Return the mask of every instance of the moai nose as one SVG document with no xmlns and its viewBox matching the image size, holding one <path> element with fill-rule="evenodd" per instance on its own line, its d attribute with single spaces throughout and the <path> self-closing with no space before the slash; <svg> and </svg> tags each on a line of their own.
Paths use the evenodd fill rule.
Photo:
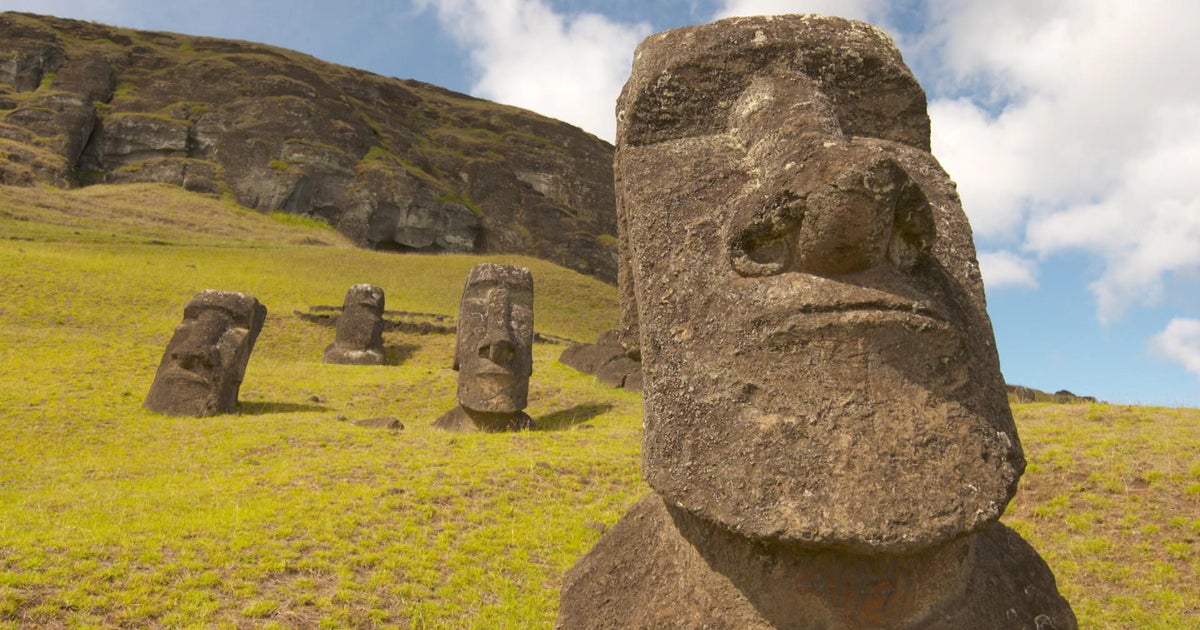
<svg viewBox="0 0 1200 630">
<path fill-rule="evenodd" d="M 840 167 L 826 185 L 800 195 L 784 186 L 764 203 L 746 209 L 737 216 L 728 241 L 732 268 L 739 274 L 747 277 L 772 275 L 792 271 L 831 276 L 863 271 L 888 262 L 904 272 L 910 272 L 934 240 L 934 227 L 930 205 L 920 188 L 893 159 L 881 157 Z"/>
<path fill-rule="evenodd" d="M 512 361 L 515 357 L 515 347 L 508 339 L 497 339 L 481 346 L 478 350 L 479 356 L 488 360 L 498 365 L 506 365 Z"/>
<path fill-rule="evenodd" d="M 214 352 L 197 344 L 189 344 L 171 353 L 172 359 L 181 367 L 186 370 L 211 369 L 216 363 L 214 359 Z"/>
<path fill-rule="evenodd" d="M 499 365 L 507 365 L 515 356 L 515 346 L 512 341 L 509 298 L 507 290 L 503 287 L 497 287 L 489 293 L 485 322 L 486 330 L 478 351 L 479 356 Z"/>
</svg>

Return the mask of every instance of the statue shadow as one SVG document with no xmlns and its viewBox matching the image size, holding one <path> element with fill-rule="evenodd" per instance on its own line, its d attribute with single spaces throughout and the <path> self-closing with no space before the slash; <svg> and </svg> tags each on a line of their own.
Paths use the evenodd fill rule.
<svg viewBox="0 0 1200 630">
<path fill-rule="evenodd" d="M 588 421 L 607 412 L 612 409 L 613 405 L 609 403 L 585 403 L 538 417 L 535 421 L 536 431 L 557 431 L 569 429 Z"/>
<path fill-rule="evenodd" d="M 399 365 L 410 359 L 421 346 L 414 344 L 393 344 L 391 345 L 386 345 L 384 349 L 385 354 L 384 365 L 395 366 Z"/>
<path fill-rule="evenodd" d="M 329 411 L 328 407 L 320 405 L 284 402 L 254 401 L 252 402 L 238 402 L 238 413 L 242 415 L 263 415 L 281 413 L 291 413 Z"/>
</svg>

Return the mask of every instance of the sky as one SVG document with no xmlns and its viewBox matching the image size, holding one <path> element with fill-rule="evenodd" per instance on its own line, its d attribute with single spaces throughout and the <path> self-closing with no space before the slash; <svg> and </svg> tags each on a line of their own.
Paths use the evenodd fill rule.
<svg viewBox="0 0 1200 630">
<path fill-rule="evenodd" d="M 0 10 L 21 10 L 129 27 L 256 41 L 301 51 L 323 59 L 389 76 L 412 78 L 563 119 L 612 142 L 615 99 L 627 76 L 636 43 L 654 32 L 734 15 L 820 13 L 864 20 L 888 31 L 928 94 L 933 152 L 957 184 L 974 231 L 1005 380 L 1051 392 L 1063 389 L 1114 403 L 1200 407 L 1200 197 L 1193 191 L 1200 180 L 1200 60 L 1200 2 L 1181 0 L 609 0 L 212 0 L 202 3 L 153 0 L 0 0 Z"/>
</svg>

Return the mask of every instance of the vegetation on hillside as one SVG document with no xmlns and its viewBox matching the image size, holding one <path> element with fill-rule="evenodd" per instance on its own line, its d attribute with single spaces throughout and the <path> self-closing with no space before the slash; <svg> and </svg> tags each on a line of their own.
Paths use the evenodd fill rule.
<svg viewBox="0 0 1200 630">
<path fill-rule="evenodd" d="M 610 389 L 555 362 L 561 346 L 537 343 L 529 410 L 542 430 L 514 434 L 456 435 L 432 431 L 430 422 L 454 404 L 453 337 L 388 332 L 389 366 L 373 367 L 324 365 L 320 355 L 334 333 L 292 315 L 317 304 L 338 304 L 349 285 L 367 281 L 384 287 L 389 309 L 455 316 L 463 277 L 478 257 L 393 255 L 354 249 L 329 230 L 279 221 L 166 186 L 103 187 L 74 190 L 0 188 L 0 627 L 243 627 L 548 628 L 554 620 L 561 575 L 646 491 L 639 472 L 640 396 Z M 1014 408 L 1030 465 L 1005 520 L 1029 539 L 1055 571 L 1084 628 L 1200 628 L 1200 463 L 1200 410 L 1033 404 Z M 240 414 L 212 418 L 169 418 L 145 412 L 140 405 L 185 301 L 204 287 L 246 291 L 270 309 L 242 388 Z M 534 259 L 502 257 L 534 271 L 536 329 L 560 337 L 588 341 L 617 319 L 616 291 L 608 285 Z M 352 421 L 393 415 L 406 425 L 399 431 L 363 428 Z"/>
<path fill-rule="evenodd" d="M 171 183 L 192 191 L 216 194 L 260 212 L 285 212 L 327 222 L 360 247 L 438 252 L 524 254 L 547 260 L 611 282 L 616 282 L 615 213 L 611 167 L 613 147 L 576 127 L 525 110 L 480 99 L 416 81 L 386 77 L 322 61 L 297 52 L 250 42 L 126 29 L 94 23 L 14 12 L 0 13 L 0 184 L 82 186 L 103 183 Z"/>
</svg>

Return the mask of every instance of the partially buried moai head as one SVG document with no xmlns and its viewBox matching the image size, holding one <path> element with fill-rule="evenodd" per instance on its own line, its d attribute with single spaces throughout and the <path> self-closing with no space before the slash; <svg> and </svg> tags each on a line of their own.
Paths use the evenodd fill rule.
<svg viewBox="0 0 1200 630">
<path fill-rule="evenodd" d="M 324 353 L 324 362 L 329 363 L 367 365 L 380 365 L 384 363 L 385 357 L 382 334 L 384 326 L 385 296 L 381 287 L 365 283 L 352 285 L 344 298 L 343 309 L 337 321 L 335 342 L 327 347 Z"/>
<path fill-rule="evenodd" d="M 631 76 L 618 103 L 617 194 L 640 328 L 645 375 L 644 471 L 650 484 L 671 503 L 749 537 L 855 551 L 915 551 L 945 542 L 999 518 L 1025 465 L 1001 377 L 970 231 L 952 183 L 929 152 L 929 125 L 923 92 L 885 34 L 863 23 L 809 16 L 736 18 L 650 37 L 638 48 Z"/>
<path fill-rule="evenodd" d="M 144 404 L 148 410 L 172 416 L 206 416 L 236 412 L 238 394 L 252 349 L 266 317 L 266 308 L 253 297 L 242 293 L 208 290 L 199 293 L 185 306 L 183 322 L 177 327 L 167 346 Z"/>
<path fill-rule="evenodd" d="M 529 378 L 532 372 L 533 308 L 533 284 L 531 272 L 526 268 L 490 263 L 481 263 L 473 267 L 468 275 L 461 300 L 454 369 L 458 370 L 458 399 L 461 406 L 474 411 L 493 413 L 509 413 L 523 410 L 527 405 Z"/>
</svg>

